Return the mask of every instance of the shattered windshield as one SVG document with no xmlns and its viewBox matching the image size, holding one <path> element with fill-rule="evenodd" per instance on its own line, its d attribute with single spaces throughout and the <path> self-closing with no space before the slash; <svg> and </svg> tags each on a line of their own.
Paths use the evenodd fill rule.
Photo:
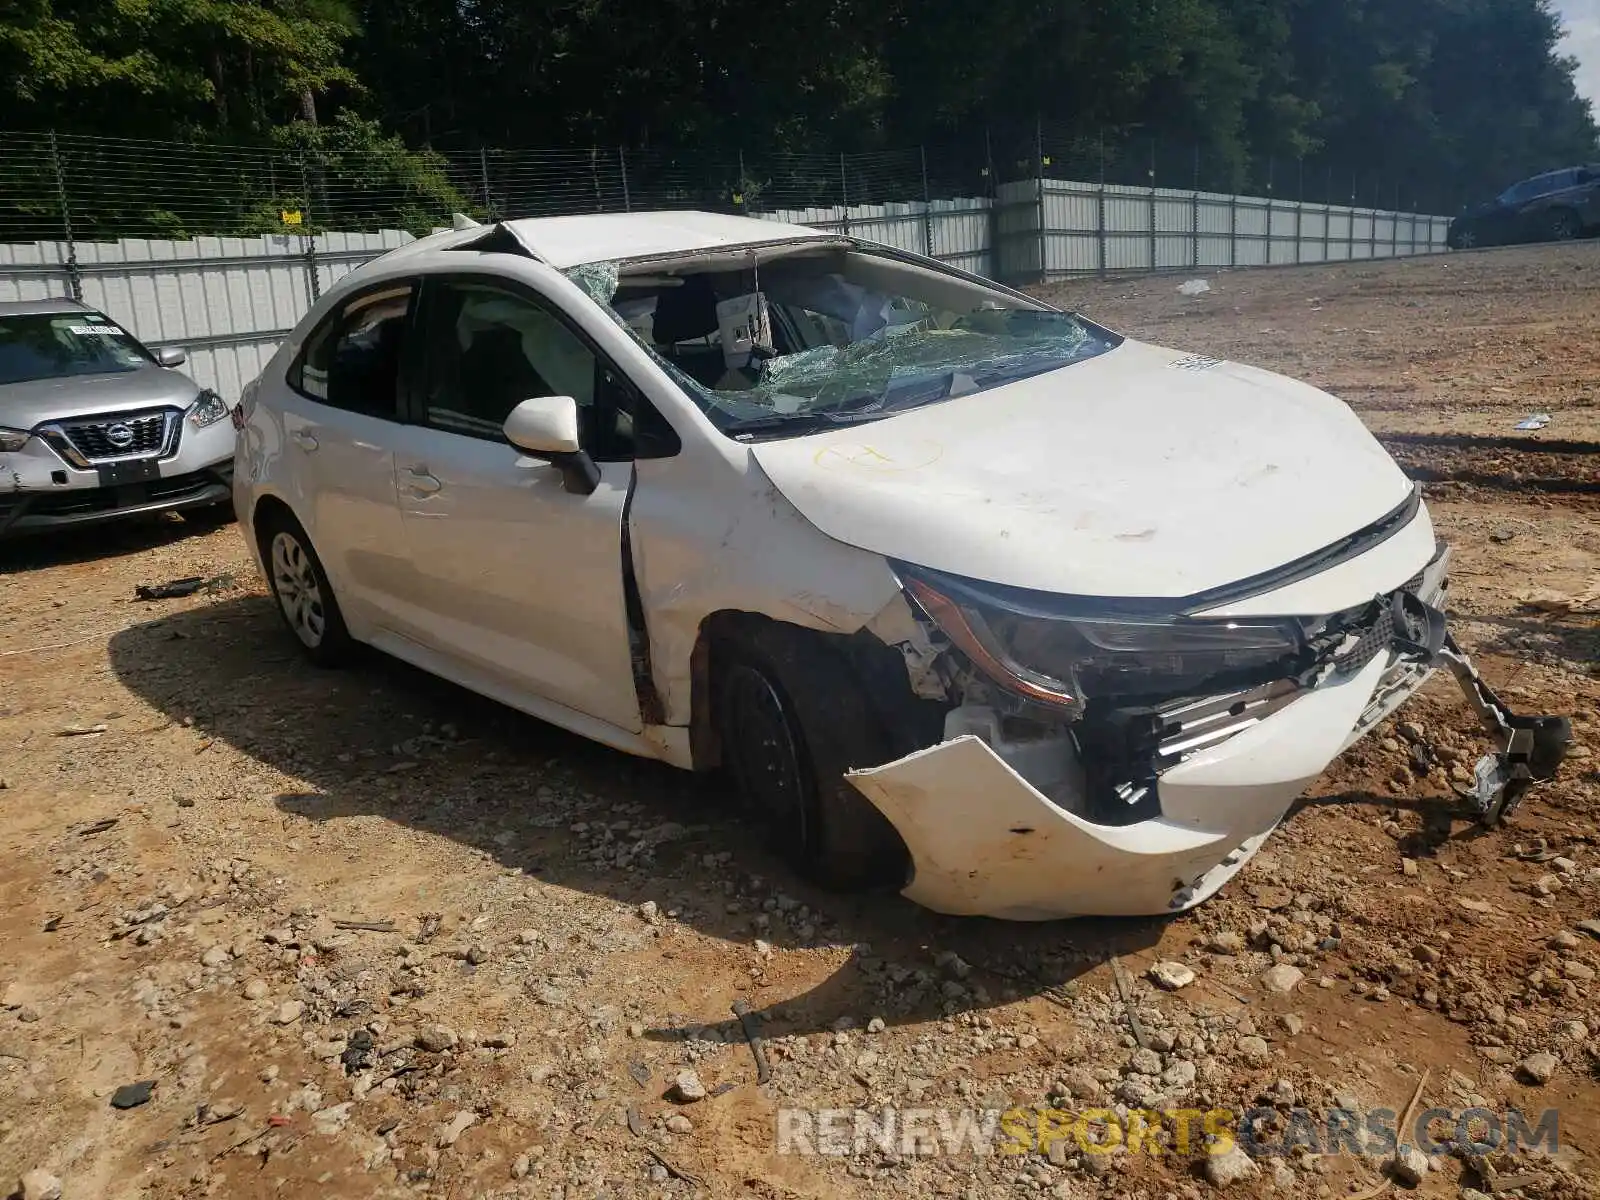
<svg viewBox="0 0 1600 1200">
<path fill-rule="evenodd" d="M 866 252 L 830 248 L 815 252 L 788 247 L 771 259 L 650 274 L 617 270 L 616 263 L 574 268 L 570 276 L 639 339 L 719 428 L 735 437 L 784 436 L 887 416 L 1061 368 L 1109 349 L 1115 340 L 1070 314 L 1043 309 L 955 274 Z"/>
</svg>

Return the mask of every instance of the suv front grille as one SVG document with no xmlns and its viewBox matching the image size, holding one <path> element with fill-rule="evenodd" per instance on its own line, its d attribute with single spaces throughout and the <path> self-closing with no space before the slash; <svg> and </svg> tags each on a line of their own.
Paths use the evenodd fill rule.
<svg viewBox="0 0 1600 1200">
<path fill-rule="evenodd" d="M 79 467 L 102 463 L 149 457 L 168 457 L 175 452 L 181 425 L 181 413 L 174 409 L 161 408 L 62 420 L 40 430 L 45 439 L 70 462 Z"/>
</svg>

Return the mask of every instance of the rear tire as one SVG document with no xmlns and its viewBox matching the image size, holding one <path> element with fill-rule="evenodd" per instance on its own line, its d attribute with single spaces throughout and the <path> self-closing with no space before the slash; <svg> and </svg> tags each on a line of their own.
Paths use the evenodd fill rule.
<svg viewBox="0 0 1600 1200">
<path fill-rule="evenodd" d="M 1548 216 L 1548 234 L 1552 241 L 1566 241 L 1575 239 L 1581 231 L 1581 224 L 1577 214 L 1569 209 L 1556 209 Z"/>
<path fill-rule="evenodd" d="M 264 522 L 260 533 L 262 557 L 268 569 L 269 581 L 280 617 L 312 663 L 322 667 L 337 667 L 349 661 L 356 646 L 347 629 L 331 585 L 303 527 L 287 511 L 270 515 Z"/>
<path fill-rule="evenodd" d="M 847 660 L 808 632 L 774 624 L 754 626 L 713 647 L 715 722 L 724 764 L 742 798 L 768 826 L 776 850 L 805 878 L 837 891 L 904 886 L 909 876 L 909 855 L 892 825 L 844 776 L 848 770 L 880 765 L 895 758 L 890 739 Z"/>
</svg>

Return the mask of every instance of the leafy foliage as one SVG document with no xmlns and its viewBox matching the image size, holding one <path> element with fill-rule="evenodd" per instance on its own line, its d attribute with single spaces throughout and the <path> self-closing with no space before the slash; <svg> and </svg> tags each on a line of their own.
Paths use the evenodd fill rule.
<svg viewBox="0 0 1600 1200">
<path fill-rule="evenodd" d="M 1312 155 L 1389 179 L 1425 177 L 1457 199 L 1493 191 L 1524 174 L 1596 156 L 1596 126 L 1557 47 L 1561 29 L 1548 0 L 983 0 L 768 0 L 759 6 L 728 0 L 388 0 L 0 0 L 0 112 L 15 126 L 83 133 L 296 147 L 313 156 L 320 178 L 344 178 L 352 196 L 400 191 L 420 198 L 407 220 L 459 200 L 439 160 L 404 147 L 622 146 L 674 156 L 699 152 L 721 172 L 770 152 L 862 152 L 928 142 L 982 144 L 987 133 L 1044 128 L 1070 130 L 1075 145 L 1134 136 L 1204 158 L 1213 184 L 1262 186 L 1272 170 Z"/>
</svg>

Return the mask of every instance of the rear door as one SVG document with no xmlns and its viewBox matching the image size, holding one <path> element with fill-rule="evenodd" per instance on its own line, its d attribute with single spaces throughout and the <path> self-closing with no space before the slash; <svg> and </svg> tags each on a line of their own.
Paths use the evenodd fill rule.
<svg viewBox="0 0 1600 1200">
<path fill-rule="evenodd" d="M 287 454 L 300 498 L 300 516 L 350 618 L 388 626 L 396 624 L 398 598 L 406 589 L 409 566 L 396 494 L 394 449 L 401 425 L 400 380 L 402 359 L 408 353 L 417 289 L 414 280 L 388 281 L 354 294 L 312 332 L 288 375 L 289 393 L 283 404 Z"/>
</svg>

